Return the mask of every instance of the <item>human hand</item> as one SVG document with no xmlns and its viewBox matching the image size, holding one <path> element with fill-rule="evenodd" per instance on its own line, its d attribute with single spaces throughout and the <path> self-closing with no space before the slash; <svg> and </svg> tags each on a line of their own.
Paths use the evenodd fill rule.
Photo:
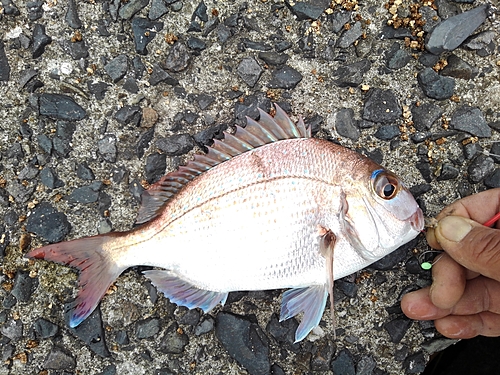
<svg viewBox="0 0 500 375">
<path fill-rule="evenodd" d="M 500 230 L 486 227 L 482 225 L 500 211 L 500 189 L 492 189 L 459 200 L 444 209 L 436 218 L 438 222 L 437 226 L 428 230 L 426 236 L 428 242 L 431 247 L 444 250 L 432 268 L 433 282 L 431 286 L 405 295 L 401 302 L 402 311 L 410 318 L 420 320 L 434 320 L 436 329 L 445 336 L 451 338 L 470 338 L 478 335 L 489 336 L 500 336 Z M 498 221 L 494 227 L 500 228 Z"/>
</svg>

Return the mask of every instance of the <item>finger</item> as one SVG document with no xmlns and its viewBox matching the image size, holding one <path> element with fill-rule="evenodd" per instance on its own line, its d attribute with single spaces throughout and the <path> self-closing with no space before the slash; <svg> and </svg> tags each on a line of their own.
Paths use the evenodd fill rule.
<svg viewBox="0 0 500 375">
<path fill-rule="evenodd" d="M 488 311 L 493 313 L 500 314 L 500 282 L 481 276 L 468 281 L 463 294 L 457 304 L 451 308 L 451 315 L 471 315 L 480 313 L 484 311 Z"/>
<path fill-rule="evenodd" d="M 500 188 L 483 191 L 483 192 L 469 196 L 459 200 L 449 205 L 438 214 L 436 218 L 439 220 L 450 215 L 466 217 L 480 223 L 484 223 L 491 218 L 497 213 L 500 212 Z"/>
<path fill-rule="evenodd" d="M 489 312 L 481 312 L 483 313 L 465 316 L 460 316 L 452 315 L 439 319 L 435 320 L 435 327 L 440 333 L 449 338 L 456 339 L 468 339 L 480 335 L 494 337 L 500 336 L 500 315 Z"/>
<path fill-rule="evenodd" d="M 430 247 L 431 247 L 438 250 L 442 250 L 442 248 L 435 236 L 435 232 L 434 228 L 427 228 L 426 231 L 426 239 Z"/>
<path fill-rule="evenodd" d="M 435 320 L 446 316 L 451 313 L 451 309 L 441 309 L 433 304 L 429 295 L 429 287 L 417 291 L 408 293 L 404 295 L 401 301 L 401 307 L 405 315 L 411 319 L 420 320 Z"/>
<path fill-rule="evenodd" d="M 449 309 L 456 305 L 464 293 L 466 285 L 466 271 L 464 267 L 459 264 L 454 260 L 448 254 L 444 253 L 439 256 L 434 262 L 432 269 L 433 282 L 429 292 L 432 303 L 437 307 L 443 309 Z"/>
<path fill-rule="evenodd" d="M 500 280 L 500 230 L 485 227 L 472 220 L 457 216 L 447 216 L 439 221 L 434 231 L 435 238 L 446 252 L 455 260 L 466 268 L 496 280 Z"/>
</svg>

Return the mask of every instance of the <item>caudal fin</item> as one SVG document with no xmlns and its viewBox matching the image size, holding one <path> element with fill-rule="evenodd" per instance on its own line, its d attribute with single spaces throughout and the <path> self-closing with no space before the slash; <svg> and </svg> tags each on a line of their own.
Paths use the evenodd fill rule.
<svg viewBox="0 0 500 375">
<path fill-rule="evenodd" d="M 91 314 L 109 287 L 124 269 L 118 267 L 104 247 L 108 243 L 112 241 L 116 234 L 109 234 L 73 240 L 49 245 L 33 250 L 26 254 L 26 257 L 47 260 L 76 268 L 80 271 L 79 280 L 79 289 L 75 301 L 70 305 L 69 320 L 69 325 L 73 328 L 77 326 L 87 317 Z"/>
</svg>

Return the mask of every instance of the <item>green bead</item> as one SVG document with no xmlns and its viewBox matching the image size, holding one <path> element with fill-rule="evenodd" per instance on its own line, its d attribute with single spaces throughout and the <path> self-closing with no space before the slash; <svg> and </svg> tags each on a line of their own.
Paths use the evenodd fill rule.
<svg viewBox="0 0 500 375">
<path fill-rule="evenodd" d="M 428 262 L 424 262 L 421 264 L 421 268 L 425 270 L 430 270 L 432 267 L 432 263 Z"/>
</svg>

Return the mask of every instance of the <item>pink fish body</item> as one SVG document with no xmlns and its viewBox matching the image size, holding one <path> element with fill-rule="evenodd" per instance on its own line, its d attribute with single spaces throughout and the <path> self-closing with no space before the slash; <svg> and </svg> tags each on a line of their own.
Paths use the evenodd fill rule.
<svg viewBox="0 0 500 375">
<path fill-rule="evenodd" d="M 305 313 L 296 333 L 296 341 L 302 340 L 320 321 L 328 294 L 333 289 L 333 281 L 364 268 L 415 237 L 423 228 L 422 212 L 409 192 L 395 175 L 358 153 L 324 140 L 312 138 L 301 120 L 295 125 L 277 105 L 275 118 L 262 111 L 259 123 L 249 119 L 246 128 L 237 127 L 236 134 L 225 134 L 225 141 L 215 141 L 207 155 L 196 155 L 194 160 L 165 176 L 144 193 L 137 221 L 139 226 L 127 232 L 113 233 L 49 245 L 31 251 L 26 257 L 46 259 L 80 269 L 79 290 L 70 315 L 70 326 L 77 326 L 93 311 L 112 282 L 127 268 L 138 264 L 162 268 L 143 272 L 156 287 L 175 303 L 190 308 L 198 307 L 208 312 L 219 303 L 224 303 L 229 291 L 292 288 L 283 295 L 281 319 L 287 319 L 300 313 Z"/>
</svg>

